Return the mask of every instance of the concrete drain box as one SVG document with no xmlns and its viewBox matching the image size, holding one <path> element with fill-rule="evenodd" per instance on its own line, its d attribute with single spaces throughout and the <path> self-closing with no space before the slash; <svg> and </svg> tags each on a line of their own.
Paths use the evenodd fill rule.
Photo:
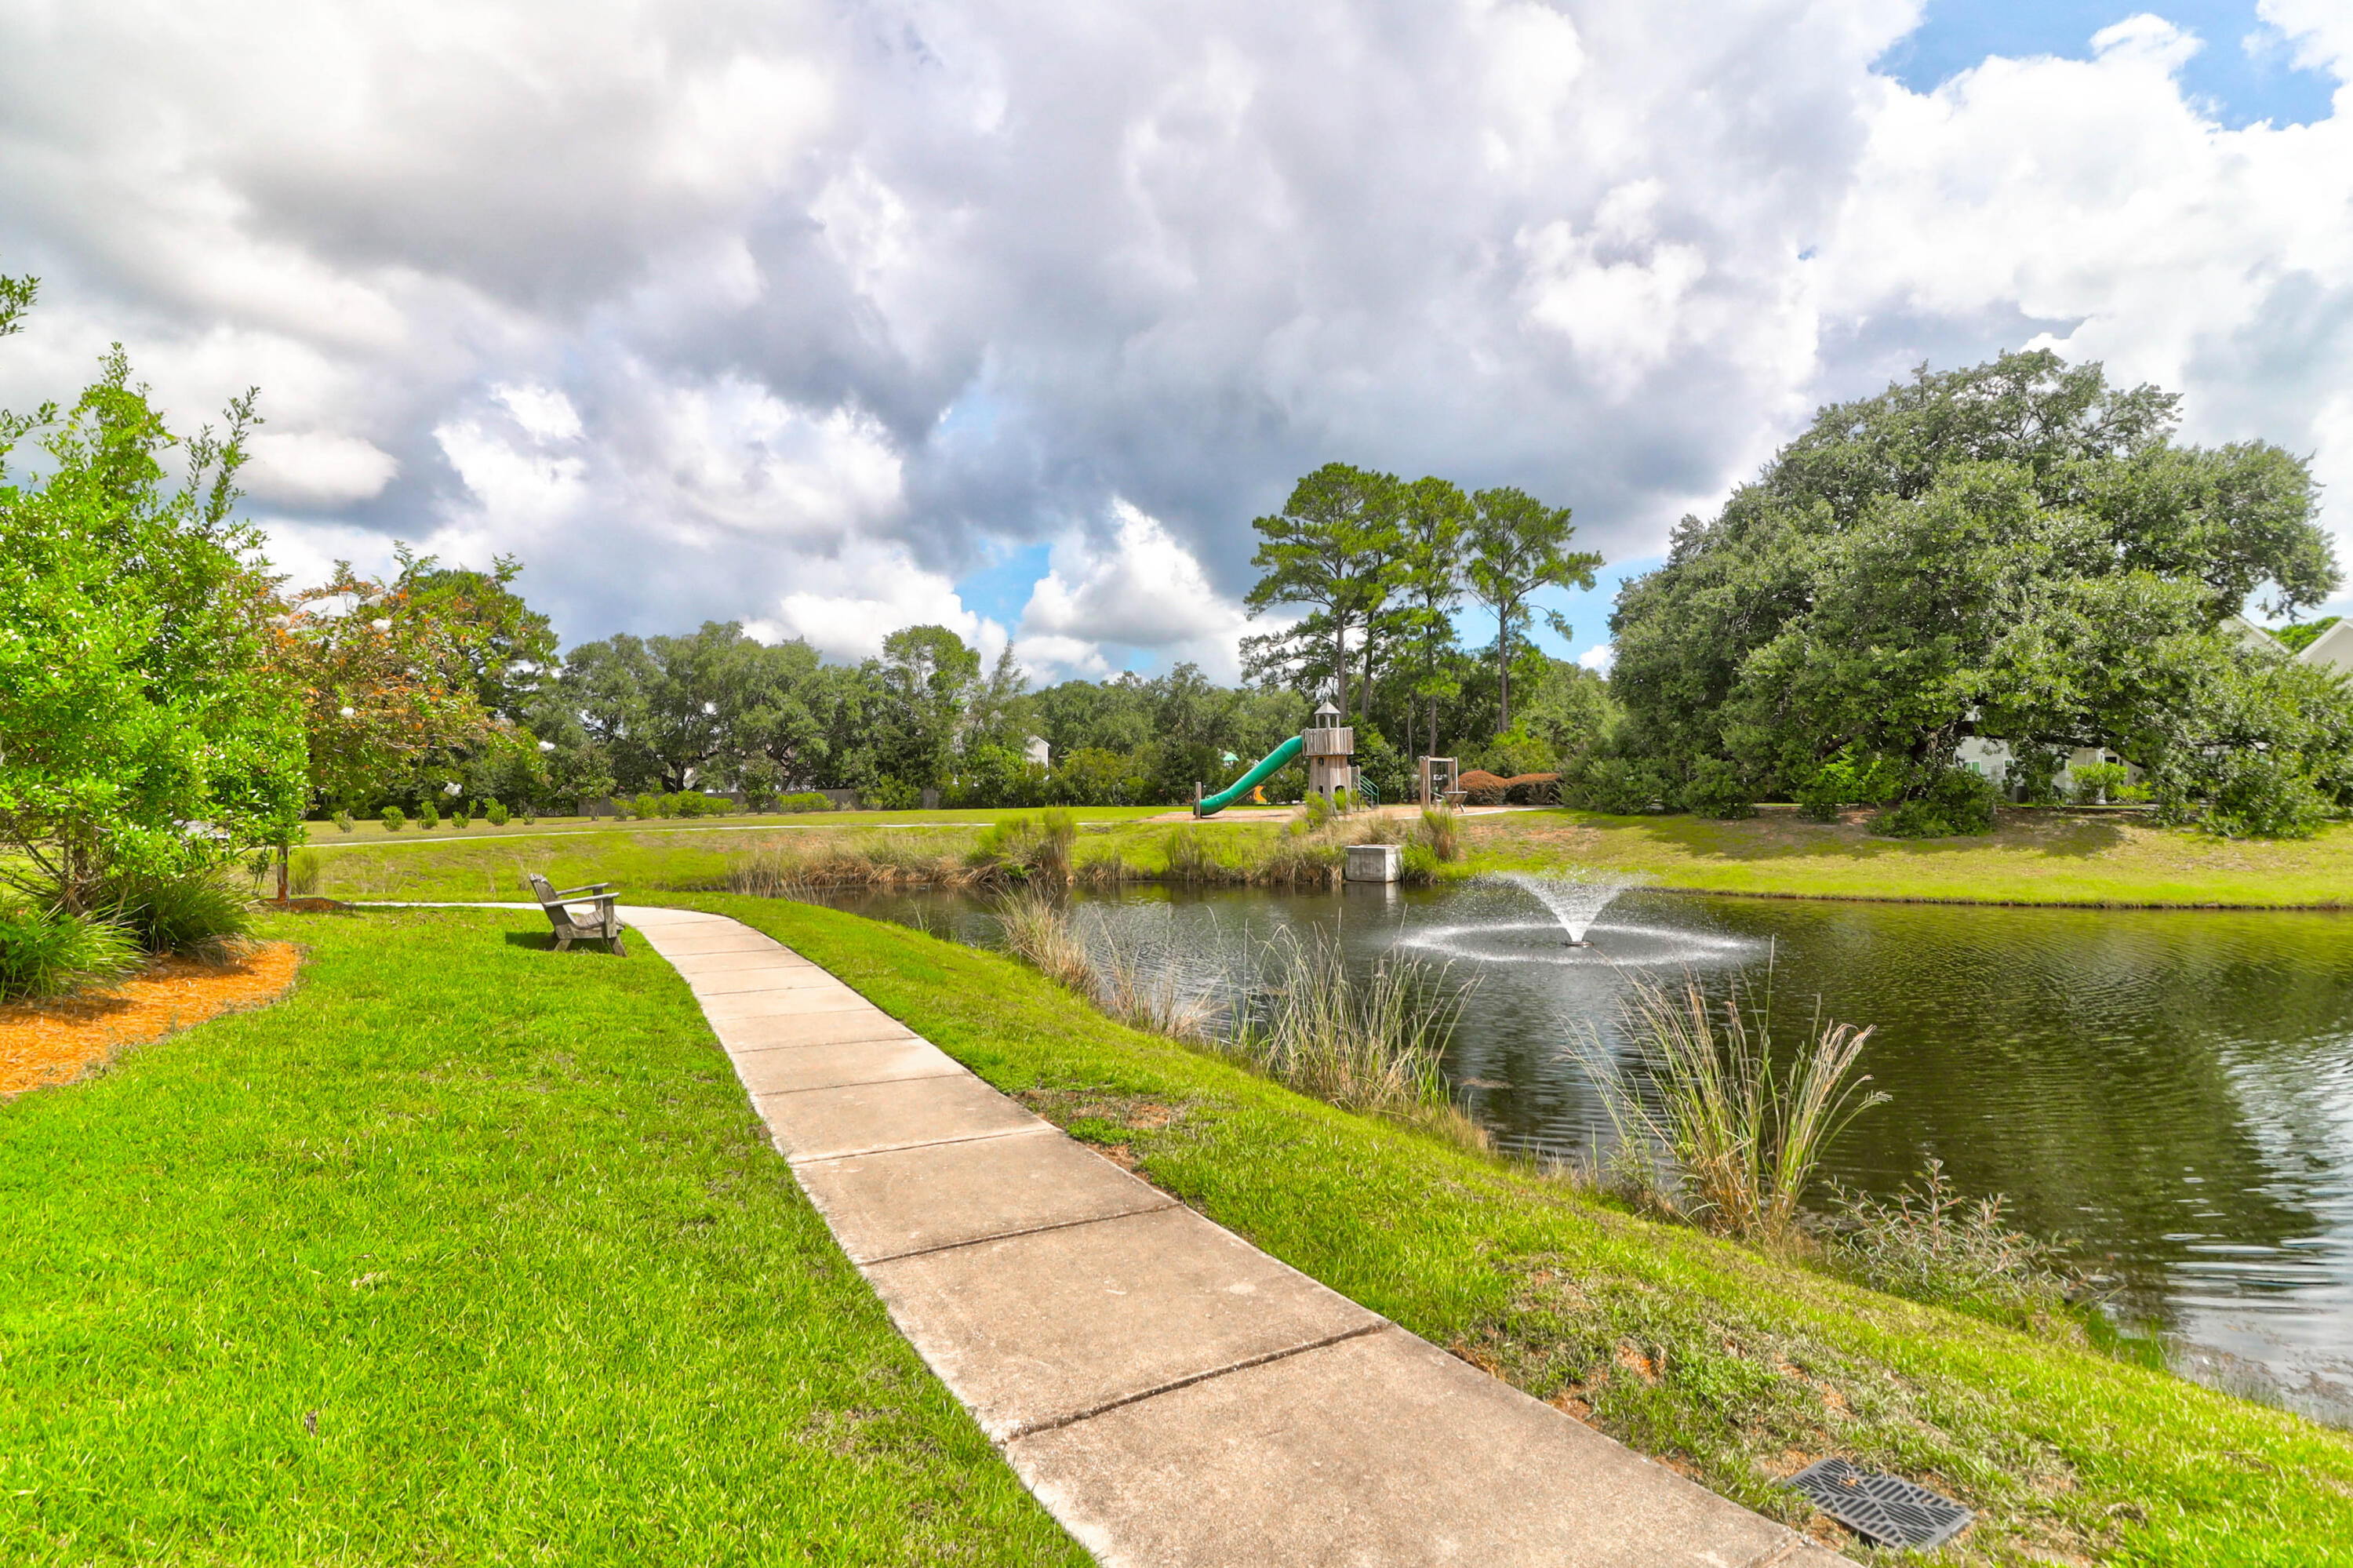
<svg viewBox="0 0 2353 1568">
<path fill-rule="evenodd" d="M 1390 844 L 1358 844 L 1346 847 L 1345 875 L 1348 882 L 1382 883 L 1398 883 L 1402 877 L 1402 851 L 1400 846 Z"/>
<path fill-rule="evenodd" d="M 1878 1545 L 1928 1549 L 1947 1541 L 1973 1520 L 1969 1509 L 1901 1478 L 1862 1471 L 1836 1457 L 1818 1461 L 1784 1483 L 1805 1495 L 1825 1511 Z"/>
</svg>

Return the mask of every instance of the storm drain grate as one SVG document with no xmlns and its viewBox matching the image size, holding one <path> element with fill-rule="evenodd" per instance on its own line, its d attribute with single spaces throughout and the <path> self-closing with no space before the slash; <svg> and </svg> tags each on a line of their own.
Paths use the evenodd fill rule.
<svg viewBox="0 0 2353 1568">
<path fill-rule="evenodd" d="M 1862 1471 L 1841 1458 L 1830 1457 L 1808 1467 L 1784 1483 L 1809 1497 L 1829 1514 L 1880 1545 L 1929 1548 L 1943 1542 L 1972 1520 L 1970 1510 L 1901 1478 Z"/>
</svg>

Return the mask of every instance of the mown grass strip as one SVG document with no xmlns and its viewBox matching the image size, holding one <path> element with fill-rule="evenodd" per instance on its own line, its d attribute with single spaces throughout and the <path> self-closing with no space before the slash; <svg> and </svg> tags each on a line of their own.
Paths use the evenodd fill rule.
<svg viewBox="0 0 2353 1568">
<path fill-rule="evenodd" d="M 1991 1563 L 2045 1559 L 2193 1564 L 2353 1563 L 2353 1438 L 2163 1373 L 1874 1293 L 1694 1234 L 1609 1211 L 1545 1178 L 1458 1152 L 1429 1138 L 1304 1099 L 1218 1059 L 1115 1024 L 1060 988 L 999 957 L 814 906 L 731 897 L 685 900 L 734 916 L 800 948 L 979 1073 L 1278 1256 L 1345 1294 L 1763 1511 L 1799 1523 L 1810 1510 L 1777 1481 L 1830 1451 L 1924 1481 L 1979 1509 L 1982 1520 L 1948 1561 Z"/>
<path fill-rule="evenodd" d="M 0 1561 L 14 1563 L 1085 1563 L 905 1344 L 774 1153 L 683 982 L 659 959 L 550 954 L 537 914 L 409 913 L 265 921 L 313 949 L 297 993 L 273 1010 L 212 1023 L 129 1054 L 97 1079 L 0 1107 Z"/>
<path fill-rule="evenodd" d="M 1979 838 L 1917 842 L 1873 838 L 1860 821 L 1820 825 L 1779 810 L 1733 823 L 1690 817 L 1616 818 L 1559 809 L 1465 818 L 1460 827 L 1466 857 L 1442 869 L 1448 878 L 1503 869 L 1593 868 L 1683 891 L 1780 896 L 2096 906 L 2286 908 L 2353 906 L 2353 825 L 2332 825 L 2312 841 L 2237 842 L 2116 818 L 2007 811 L 1997 832 Z M 914 833 L 870 813 L 842 814 L 767 832 L 635 823 L 539 839 L 514 835 L 334 845 L 322 841 L 321 893 L 343 898 L 495 899 L 519 897 L 525 868 L 543 871 L 560 885 L 609 878 L 627 882 L 629 896 L 725 887 L 730 872 L 766 847 L 803 848 L 828 837 L 852 843 L 891 832 Z M 1172 833 L 1229 872 L 1262 864 L 1296 844 L 1277 822 L 1214 819 L 1198 828 L 1121 819 L 1107 811 L 1086 813 L 1074 854 L 1081 866 L 1115 857 L 1130 875 L 1153 879 L 1167 874 Z M 962 856 L 1002 812 L 934 812 L 920 834 L 928 852 Z"/>
</svg>

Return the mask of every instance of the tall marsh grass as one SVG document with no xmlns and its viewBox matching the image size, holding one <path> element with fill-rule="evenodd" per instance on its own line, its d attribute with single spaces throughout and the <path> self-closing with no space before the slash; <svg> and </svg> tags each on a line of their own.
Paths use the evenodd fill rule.
<svg viewBox="0 0 2353 1568">
<path fill-rule="evenodd" d="M 1752 1012 L 1736 989 L 1720 1002 L 1710 999 L 1689 974 L 1674 990 L 1640 975 L 1631 976 L 1623 1004 L 1630 1033 L 1641 1047 L 1648 1088 L 1621 1066 L 1592 1054 L 1620 1140 L 1641 1160 L 1637 1171 L 1655 1173 L 1640 1151 L 1659 1149 L 1672 1160 L 1677 1179 L 1672 1186 L 1653 1184 L 1646 1196 L 1702 1228 L 1769 1245 L 1784 1245 L 1799 1235 L 1799 1201 L 1825 1148 L 1858 1114 L 1889 1097 L 1863 1089 L 1870 1077 L 1850 1077 L 1872 1030 L 1815 1020 L 1806 1042 L 1785 1065 L 1776 1064 L 1768 1004 Z"/>
<path fill-rule="evenodd" d="M 970 866 L 941 850 L 937 842 L 912 832 L 885 832 L 846 837 L 828 834 L 759 842 L 740 852 L 727 873 L 727 891 L 764 896 L 796 896 L 812 890 L 851 887 L 969 886 L 987 879 L 986 868 Z"/>
<path fill-rule="evenodd" d="M 1384 956 L 1367 973 L 1352 971 L 1336 939 L 1320 932 L 1303 940 L 1286 932 L 1261 948 L 1255 960 L 1249 1004 L 1242 1009 L 1224 1048 L 1290 1087 L 1347 1108 L 1409 1115 L 1451 1106 L 1451 1095 L 1440 1065 L 1467 993 L 1413 960 Z"/>
<path fill-rule="evenodd" d="M 1251 952 L 1242 980 L 1207 985 L 1183 963 L 1179 944 L 1113 925 L 1089 910 L 1075 914 L 1043 888 L 1029 888 L 1005 895 L 995 906 L 1007 951 L 1127 1024 L 1228 1054 L 1292 1088 L 1345 1108 L 1399 1117 L 1468 1146 L 1485 1147 L 1484 1134 L 1456 1107 L 1440 1065 L 1469 989 L 1413 960 L 1385 956 L 1367 971 L 1352 970 L 1335 939 L 1321 933 L 1303 940 L 1286 932 Z"/>
</svg>

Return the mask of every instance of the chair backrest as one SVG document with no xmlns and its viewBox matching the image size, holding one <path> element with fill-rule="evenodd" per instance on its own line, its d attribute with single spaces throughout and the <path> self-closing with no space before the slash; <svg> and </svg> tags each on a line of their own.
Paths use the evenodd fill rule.
<svg viewBox="0 0 2353 1568">
<path fill-rule="evenodd" d="M 541 874 L 528 872 L 527 876 L 537 900 L 544 906 L 556 904 L 556 891 Z"/>
</svg>

